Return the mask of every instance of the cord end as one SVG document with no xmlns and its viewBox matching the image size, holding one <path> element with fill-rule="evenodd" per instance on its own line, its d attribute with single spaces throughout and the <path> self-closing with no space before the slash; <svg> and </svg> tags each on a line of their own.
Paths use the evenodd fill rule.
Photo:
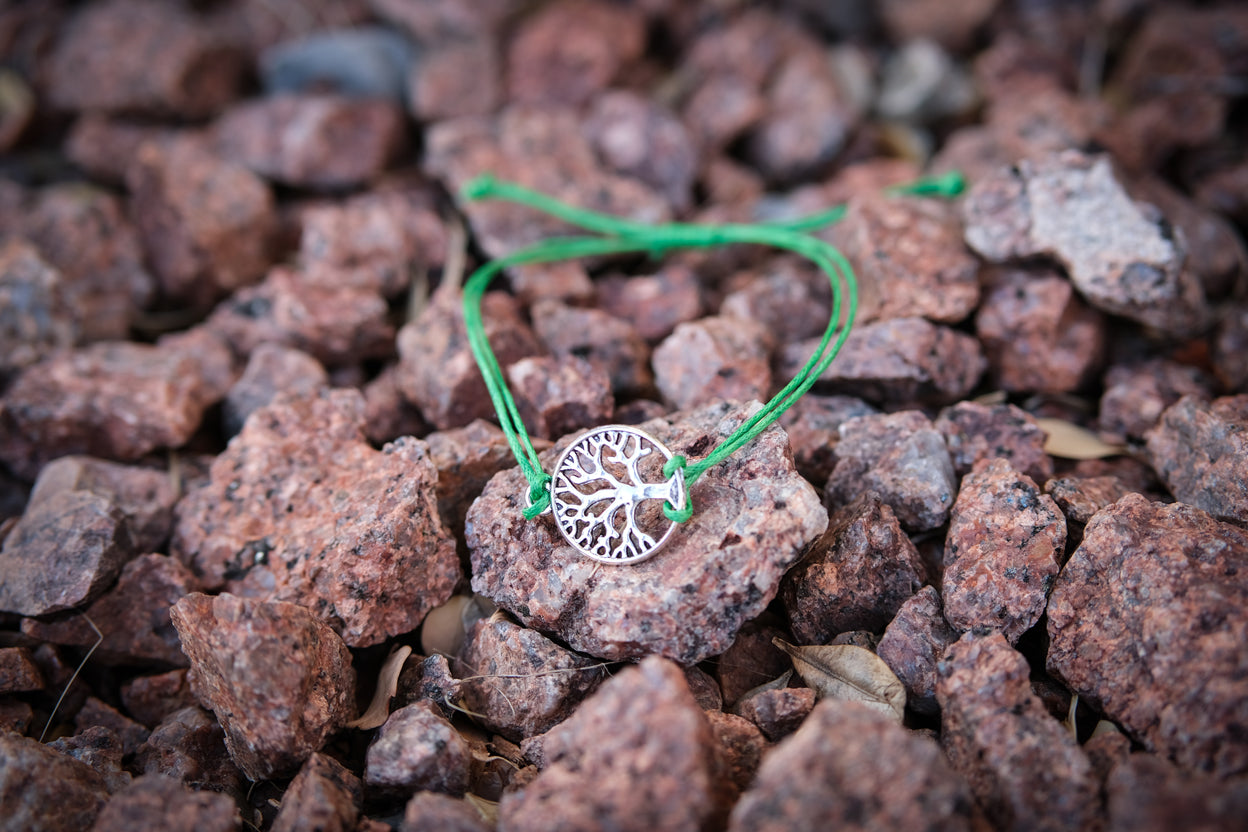
<svg viewBox="0 0 1248 832">
<path fill-rule="evenodd" d="M 939 176 L 921 178 L 912 182 L 889 189 L 891 193 L 920 196 L 929 196 L 949 198 L 957 197 L 965 190 L 966 184 L 963 174 L 956 169 Z"/>
<path fill-rule="evenodd" d="M 494 192 L 497 182 L 494 176 L 490 174 L 481 174 L 468 181 L 461 189 L 461 196 L 468 201 L 474 201 L 487 198 Z"/>
</svg>

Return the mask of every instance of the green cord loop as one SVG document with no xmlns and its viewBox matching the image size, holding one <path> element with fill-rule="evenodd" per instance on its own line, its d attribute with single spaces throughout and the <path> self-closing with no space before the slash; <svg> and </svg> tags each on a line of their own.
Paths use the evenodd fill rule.
<svg viewBox="0 0 1248 832">
<path fill-rule="evenodd" d="M 678 510 L 665 500 L 663 514 L 675 522 L 686 522 L 692 515 L 692 501 L 687 492 L 704 472 L 754 440 L 814 385 L 844 345 L 853 324 L 858 304 L 858 289 L 851 264 L 836 247 L 807 233 L 839 221 L 844 215 L 843 205 L 810 217 L 774 223 L 705 225 L 688 223 L 645 224 L 578 208 L 527 188 L 485 175 L 469 180 L 460 193 L 465 200 L 498 199 L 530 206 L 595 235 L 546 239 L 479 267 L 464 284 L 463 303 L 466 334 L 510 448 L 530 486 L 524 517 L 533 519 L 550 507 L 549 476 L 543 470 L 485 333 L 480 301 L 493 278 L 510 266 L 628 253 L 660 254 L 678 248 L 706 248 L 743 243 L 764 245 L 790 251 L 813 261 L 828 277 L 832 290 L 832 307 L 829 322 L 817 348 L 799 372 L 778 393 L 703 458 L 691 463 L 679 454 L 670 458 L 662 470 L 668 479 L 683 468 L 687 493 L 684 509 Z M 964 182 L 957 172 L 892 188 L 893 193 L 950 197 L 960 192 Z"/>
</svg>

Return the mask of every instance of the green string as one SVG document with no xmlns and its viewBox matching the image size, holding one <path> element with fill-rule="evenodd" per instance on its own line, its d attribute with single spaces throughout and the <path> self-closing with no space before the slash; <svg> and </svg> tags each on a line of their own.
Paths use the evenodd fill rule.
<svg viewBox="0 0 1248 832">
<path fill-rule="evenodd" d="M 471 275 L 462 292 L 466 334 L 509 445 L 529 485 L 526 518 L 536 517 L 548 508 L 550 475 L 544 472 L 487 338 L 481 315 L 481 300 L 494 277 L 508 267 L 627 253 L 648 253 L 656 256 L 678 248 L 707 248 L 730 244 L 758 244 L 791 251 L 812 261 L 827 275 L 833 293 L 830 320 L 816 350 L 794 378 L 750 418 L 700 460 L 690 462 L 678 454 L 664 465 L 664 477 L 683 469 L 687 489 L 707 471 L 759 436 L 816 383 L 840 350 L 852 327 L 858 304 L 857 285 L 851 265 L 837 248 L 807 233 L 834 223 L 844 217 L 844 205 L 810 217 L 771 223 L 709 225 L 685 223 L 646 224 L 578 208 L 522 186 L 483 175 L 468 182 L 461 193 L 468 200 L 497 199 L 526 205 L 598 236 L 578 236 L 547 239 L 481 266 Z M 964 187 L 960 174 L 954 173 L 893 188 L 892 193 L 954 197 Z M 692 517 L 692 501 L 687 498 L 682 509 L 665 502 L 663 511 L 668 518 L 681 523 Z"/>
</svg>

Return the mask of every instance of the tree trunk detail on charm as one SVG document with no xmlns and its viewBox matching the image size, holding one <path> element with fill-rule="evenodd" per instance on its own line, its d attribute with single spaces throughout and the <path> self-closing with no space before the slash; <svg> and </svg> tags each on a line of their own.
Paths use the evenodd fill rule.
<svg viewBox="0 0 1248 832">
<path fill-rule="evenodd" d="M 669 501 L 675 506 L 684 505 L 683 477 L 675 476 L 665 481 L 649 482 L 646 475 L 662 477 L 661 468 L 671 454 L 659 442 L 641 431 L 621 426 L 609 426 L 588 432 L 567 449 L 556 467 L 551 486 L 553 516 L 562 535 L 574 547 L 591 558 L 614 563 L 634 563 L 653 554 L 671 533 L 672 525 L 662 514 L 662 501 Z M 661 501 L 647 507 L 647 501 Z"/>
</svg>

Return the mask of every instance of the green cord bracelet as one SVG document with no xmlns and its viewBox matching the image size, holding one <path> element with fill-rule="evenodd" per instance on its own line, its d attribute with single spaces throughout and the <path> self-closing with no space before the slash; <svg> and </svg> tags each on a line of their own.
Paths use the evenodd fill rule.
<svg viewBox="0 0 1248 832">
<path fill-rule="evenodd" d="M 685 223 L 645 224 L 575 207 L 528 188 L 484 175 L 467 182 L 462 192 L 466 200 L 498 199 L 526 205 L 596 235 L 547 239 L 480 267 L 470 277 L 462 292 L 466 334 L 509 446 L 528 482 L 523 515 L 530 520 L 550 511 L 563 538 L 579 552 L 602 562 L 636 563 L 654 554 L 670 536 L 676 524 L 687 521 L 694 513 L 688 489 L 706 472 L 761 434 L 814 385 L 841 349 L 852 327 L 859 299 L 852 266 L 834 246 L 807 233 L 837 222 L 845 214 L 843 205 L 799 220 L 769 223 L 706 225 Z M 740 243 L 758 244 L 791 251 L 812 261 L 827 275 L 833 292 L 830 319 L 816 351 L 796 375 L 771 400 L 700 460 L 692 462 L 669 452 L 658 440 L 631 426 L 611 425 L 587 431 L 564 451 L 550 475 L 544 471 L 485 334 L 480 301 L 493 278 L 507 267 L 634 252 L 658 255 L 678 248 L 706 248 Z M 954 196 L 964 187 L 960 174 L 954 173 L 891 189 L 895 193 Z M 652 506 L 662 506 L 663 525 Z"/>
</svg>

